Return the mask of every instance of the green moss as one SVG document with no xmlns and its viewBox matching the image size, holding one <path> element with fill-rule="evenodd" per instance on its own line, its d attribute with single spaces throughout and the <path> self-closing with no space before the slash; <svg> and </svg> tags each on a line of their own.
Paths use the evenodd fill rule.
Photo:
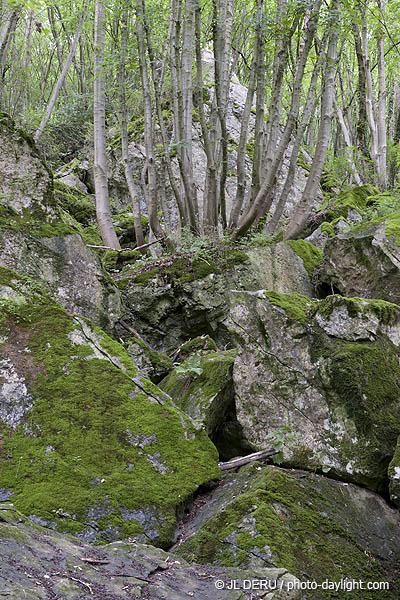
<svg viewBox="0 0 400 600">
<path fill-rule="evenodd" d="M 28 209 L 25 210 L 21 213 L 14 212 L 10 207 L 0 206 L 0 229 L 12 230 L 20 232 L 26 235 L 31 235 L 38 238 L 47 237 L 62 236 L 77 233 L 76 229 L 70 225 L 65 223 L 61 219 L 46 222 L 42 219 L 37 219 L 33 217 Z"/>
<path fill-rule="evenodd" d="M 226 404 L 215 399 L 218 394 L 224 394 L 226 387 L 231 385 L 231 372 L 236 354 L 236 349 L 217 352 L 205 352 L 199 355 L 199 374 L 190 369 L 192 355 L 180 364 L 180 370 L 188 366 L 187 373 L 179 375 L 175 369 L 160 383 L 160 387 L 173 398 L 177 405 L 194 419 L 196 423 L 206 426 L 209 436 L 221 421 Z"/>
<path fill-rule="evenodd" d="M 142 391 L 130 378 L 137 372 L 124 348 L 97 329 L 92 329 L 105 353 L 104 359 L 94 357 L 94 350 L 89 344 L 73 342 L 72 332 L 84 339 L 83 331 L 62 308 L 52 302 L 47 295 L 29 288 L 27 280 L 1 268 L 1 278 L 25 296 L 26 301 L 12 311 L 3 306 L 0 333 L 11 341 L 0 346 L 0 354 L 5 358 L 12 357 L 14 368 L 24 378 L 33 400 L 33 408 L 27 409 L 24 419 L 12 430 L 4 423 L 0 423 L 2 464 L 1 485 L 14 490 L 13 503 L 26 514 L 34 514 L 55 522 L 61 530 L 79 531 L 76 521 L 87 523 L 90 508 L 101 511 L 103 506 L 107 523 L 111 514 L 120 514 L 121 509 L 142 509 L 153 506 L 158 521 L 156 543 L 162 545 L 169 544 L 174 527 L 176 506 L 193 493 L 197 485 L 218 475 L 216 449 L 186 421 L 187 436 L 183 433 L 181 415 L 164 397 L 163 406 Z M 144 449 L 130 440 L 134 435 L 152 439 Z M 168 470 L 161 475 L 147 456 L 155 456 Z M 141 386 L 154 395 L 163 393 L 151 383 L 142 380 Z M 10 344 L 18 344 L 20 339 L 22 351 L 14 353 Z M 71 515 L 73 520 L 57 516 L 60 510 Z M 105 358 L 107 354 L 118 359 L 111 362 Z M 125 369 L 116 367 L 121 362 Z"/>
<path fill-rule="evenodd" d="M 131 278 L 131 282 L 135 284 L 143 285 L 147 285 L 150 281 L 152 279 L 159 274 L 159 269 L 160 268 L 156 267 L 142 272 L 135 275 Z"/>
<path fill-rule="evenodd" d="M 193 260 L 182 257 L 179 257 L 174 260 L 172 264 L 164 269 L 165 273 L 174 279 L 175 282 L 184 283 L 189 283 L 195 280 L 200 279 L 214 272 L 220 271 L 215 262 L 211 258 L 210 260 L 204 259 L 197 259 Z"/>
<path fill-rule="evenodd" d="M 322 300 L 318 304 L 318 312 L 327 319 L 329 319 L 334 309 L 344 305 L 350 318 L 360 317 L 362 318 L 369 313 L 376 315 L 381 323 L 385 325 L 390 325 L 399 322 L 400 318 L 400 308 L 399 306 L 383 300 L 365 299 L 354 297 L 348 298 L 338 295 L 331 295 Z"/>
<path fill-rule="evenodd" d="M 394 238 L 396 246 L 400 246 L 400 210 L 391 214 L 386 220 L 386 226 L 385 230 L 386 236 L 390 238 L 390 237 Z"/>
<path fill-rule="evenodd" d="M 321 232 L 329 237 L 333 237 L 335 236 L 335 232 L 332 223 L 330 223 L 326 221 L 324 221 L 321 225 Z"/>
<path fill-rule="evenodd" d="M 74 219 L 84 226 L 88 226 L 94 222 L 96 218 L 96 209 L 93 197 L 79 190 L 70 187 L 59 180 L 54 180 L 54 188 L 55 198 L 58 206 L 74 217 Z"/>
<path fill-rule="evenodd" d="M 135 337 L 131 337 L 129 344 L 139 346 L 142 350 L 148 357 L 150 361 L 154 368 L 161 369 L 165 371 L 170 371 L 173 367 L 173 363 L 171 359 L 165 354 L 159 351 L 152 349 L 141 340 Z"/>
<path fill-rule="evenodd" d="M 367 207 L 370 203 L 370 197 L 373 197 L 380 192 L 372 184 L 365 184 L 361 186 L 354 186 L 347 189 L 342 192 L 335 197 L 331 198 L 321 206 L 320 211 L 326 211 L 326 216 L 331 221 L 340 217 L 347 218 L 349 209 L 353 209 L 361 215 L 365 213 Z"/>
<path fill-rule="evenodd" d="M 323 259 L 322 251 L 311 243 L 301 239 L 297 240 L 290 240 L 285 243 L 289 244 L 292 249 L 302 260 L 305 268 L 309 276 L 311 277 L 313 272 L 317 265 L 321 263 Z"/>
<path fill-rule="evenodd" d="M 352 515 L 339 513 L 334 507 L 343 500 L 339 487 L 335 488 L 329 481 L 322 478 L 317 482 L 309 474 L 298 481 L 295 476 L 280 470 L 256 465 L 241 468 L 240 473 L 248 491 L 235 497 L 203 525 L 200 531 L 183 543 L 175 553 L 187 560 L 203 564 L 211 562 L 219 565 L 246 568 L 253 553 L 265 558 L 266 565 L 284 568 L 301 579 L 314 580 L 320 583 L 325 580 L 338 581 L 346 574 L 356 579 L 371 580 L 386 579 L 384 568 L 380 561 L 371 561 L 367 553 L 359 545 L 355 536 L 356 525 L 348 526 L 347 520 L 351 520 Z M 307 597 L 320 600 L 321 590 L 307 593 Z M 324 599 L 337 598 L 336 593 L 325 590 Z M 376 592 L 366 593 L 362 597 L 371 600 L 375 597 Z M 385 598 L 394 598 L 389 593 Z"/>
<path fill-rule="evenodd" d="M 312 301 L 308 298 L 298 293 L 284 294 L 272 291 L 268 291 L 265 295 L 272 304 L 281 308 L 285 311 L 288 318 L 299 321 L 302 323 L 307 323 L 307 316 L 309 311 L 313 305 Z"/>
<path fill-rule="evenodd" d="M 196 352 L 203 351 L 217 351 L 217 347 L 214 341 L 211 337 L 207 335 L 203 335 L 189 340 L 180 346 L 178 356 L 179 360 L 184 360 L 192 354 Z"/>
<path fill-rule="evenodd" d="M 253 159 L 254 161 L 254 138 L 251 138 L 246 145 L 246 153 L 252 161 Z"/>
<path fill-rule="evenodd" d="M 107 250 L 104 254 L 102 258 L 102 265 L 106 270 L 119 271 L 123 268 L 124 265 L 136 262 L 142 256 L 139 251 L 131 250 L 124 250 L 120 251 L 112 250 Z"/>
<path fill-rule="evenodd" d="M 400 395 L 400 370 L 396 350 L 388 344 L 383 345 L 381 342 L 369 343 L 344 342 L 339 344 L 336 350 L 332 355 L 330 370 L 332 389 L 341 399 L 348 415 L 354 422 L 360 435 L 375 439 L 380 448 L 384 446 L 394 447 L 400 430 L 400 416 L 398 412 L 398 399 Z"/>
<path fill-rule="evenodd" d="M 390 478 L 395 476 L 397 475 L 396 471 L 400 466 L 400 435 L 397 441 L 396 448 L 391 461 L 388 468 L 388 475 Z"/>
</svg>

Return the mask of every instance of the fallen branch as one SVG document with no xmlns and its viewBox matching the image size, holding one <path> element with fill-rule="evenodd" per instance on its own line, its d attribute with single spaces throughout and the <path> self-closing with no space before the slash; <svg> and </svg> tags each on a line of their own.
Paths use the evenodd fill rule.
<svg viewBox="0 0 400 600">
<path fill-rule="evenodd" d="M 69 576 L 70 579 L 79 583 L 84 586 L 86 586 L 89 590 L 90 594 L 93 595 L 93 593 L 92 588 L 90 584 L 86 582 L 71 576 Z"/>
<path fill-rule="evenodd" d="M 98 248 L 96 249 L 114 250 L 119 253 L 121 252 L 130 251 L 134 251 L 143 249 L 162 241 L 166 238 L 164 237 L 159 239 L 158 239 L 140 246 L 138 246 L 134 248 L 126 248 L 116 249 L 108 246 L 98 245 L 87 244 L 87 247 Z"/>
<path fill-rule="evenodd" d="M 255 453 L 226 462 L 221 462 L 217 464 L 221 470 L 227 470 L 236 468 L 245 465 L 245 464 L 259 460 L 278 454 L 278 452 L 273 448 L 263 450 Z"/>
<path fill-rule="evenodd" d="M 117 323 L 121 325 L 124 329 L 130 333 L 144 344 L 150 350 L 154 351 L 154 349 L 142 338 L 138 332 L 124 321 L 121 318 Z"/>
<path fill-rule="evenodd" d="M 99 559 L 89 558 L 81 557 L 80 560 L 87 563 L 91 564 L 96 565 L 108 564 L 110 562 L 109 560 L 105 560 Z"/>
</svg>

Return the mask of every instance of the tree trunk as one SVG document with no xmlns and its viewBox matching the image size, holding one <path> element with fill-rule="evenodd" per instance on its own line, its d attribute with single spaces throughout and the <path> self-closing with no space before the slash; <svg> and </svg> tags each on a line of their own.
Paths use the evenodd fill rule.
<svg viewBox="0 0 400 600">
<path fill-rule="evenodd" d="M 138 43 L 139 60 L 144 99 L 144 131 L 146 158 L 147 184 L 145 183 L 144 188 L 149 215 L 149 221 L 150 227 L 156 238 L 163 238 L 164 234 L 159 221 L 158 212 L 156 170 L 154 158 L 154 151 L 153 128 L 152 112 L 150 86 L 147 67 L 143 24 L 144 22 L 144 5 L 143 0 L 137 0 L 136 7 L 137 14 L 136 25 L 136 32 Z"/>
<path fill-rule="evenodd" d="M 295 211 L 294 215 L 289 222 L 284 236 L 284 240 L 296 238 L 304 229 L 313 206 L 313 201 L 317 193 L 330 139 L 331 124 L 335 89 L 334 87 L 337 55 L 338 32 L 334 26 L 331 26 L 324 79 L 324 86 L 321 104 L 321 118 L 315 154 L 305 188 L 303 192 L 302 197 Z"/>
<path fill-rule="evenodd" d="M 119 97 L 119 117 L 121 136 L 122 157 L 125 176 L 131 200 L 136 241 L 136 246 L 142 246 L 145 244 L 141 220 L 140 202 L 135 189 L 134 181 L 129 163 L 127 117 L 125 89 L 126 81 L 125 72 L 126 66 L 128 35 L 129 13 L 127 5 L 124 5 L 121 22 L 121 40 L 119 58 L 118 85 Z"/>
<path fill-rule="evenodd" d="M 66 76 L 72 61 L 82 30 L 88 11 L 90 0 L 88 0 L 85 4 L 69 54 L 55 86 L 52 94 L 47 106 L 46 111 L 38 128 L 34 136 L 35 141 L 37 142 L 41 136 L 50 118 L 58 98 L 61 89 L 65 81 Z M 104 35 L 103 37 L 103 55 L 104 53 Z"/>
<path fill-rule="evenodd" d="M 378 73 L 379 87 L 377 113 L 377 141 L 378 145 L 377 162 L 378 183 L 381 190 L 385 190 L 387 186 L 386 157 L 387 149 L 386 126 L 386 96 L 387 98 L 385 71 L 385 55 L 384 51 L 385 37 L 384 33 L 385 15 L 385 0 L 378 0 L 378 4 L 380 11 L 380 17 L 382 22 L 381 29 L 377 41 Z"/>
<path fill-rule="evenodd" d="M 105 0 L 96 0 L 94 31 L 94 177 L 96 200 L 96 213 L 101 235 L 104 245 L 108 246 L 114 249 L 120 249 L 120 245 L 113 225 L 108 193 L 108 185 L 106 151 L 105 110 L 105 97 L 104 48 L 105 42 L 104 38 L 105 34 Z"/>
<path fill-rule="evenodd" d="M 285 128 L 283 132 L 277 149 L 273 157 L 270 158 L 265 168 L 265 178 L 255 199 L 249 210 L 242 218 L 233 234 L 233 239 L 237 239 L 246 233 L 258 216 L 260 207 L 264 204 L 265 198 L 269 196 L 272 190 L 277 172 L 289 143 L 295 124 L 298 115 L 302 88 L 302 83 L 306 64 L 310 49 L 313 42 L 318 20 L 321 3 L 321 0 L 317 0 L 314 4 L 312 13 L 306 27 L 305 39 L 302 51 L 297 62 L 290 107 Z"/>
</svg>

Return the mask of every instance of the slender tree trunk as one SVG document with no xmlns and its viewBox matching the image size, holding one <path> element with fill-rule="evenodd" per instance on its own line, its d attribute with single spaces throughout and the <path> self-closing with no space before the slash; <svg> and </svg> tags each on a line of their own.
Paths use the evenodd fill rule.
<svg viewBox="0 0 400 600">
<path fill-rule="evenodd" d="M 256 66 L 256 113 L 254 137 L 254 150 L 252 176 L 251 199 L 253 202 L 259 191 L 261 182 L 261 167 L 263 155 L 264 141 L 264 124 L 265 86 L 266 66 L 265 62 L 264 39 L 265 35 L 264 28 L 264 9 L 263 0 L 257 0 L 256 33 Z M 279 116 L 277 119 L 277 127 L 279 127 Z M 279 107 L 277 112 L 281 113 Z"/>
<path fill-rule="evenodd" d="M 338 103 L 336 98 L 334 96 L 334 104 L 336 111 L 340 127 L 346 147 L 350 167 L 352 172 L 352 176 L 354 180 L 358 186 L 362 185 L 362 181 L 352 157 L 353 147 L 351 139 L 349 130 L 345 121 L 342 109 Z"/>
<path fill-rule="evenodd" d="M 171 156 L 171 145 L 168 139 L 161 103 L 161 98 L 166 62 L 168 58 L 167 50 L 171 45 L 172 35 L 174 24 L 174 16 L 171 14 L 166 51 L 159 74 L 156 69 L 156 63 L 151 36 L 151 31 L 147 19 L 146 14 L 144 14 L 144 25 L 147 42 L 147 48 L 151 70 L 153 84 L 155 92 L 154 96 L 158 121 L 160 126 L 162 140 L 164 153 L 164 163 L 167 169 L 169 181 L 176 201 L 180 218 L 180 222 L 182 229 L 186 224 L 185 209 L 181 194 L 175 177 L 173 171 Z"/>
<path fill-rule="evenodd" d="M 22 8 L 18 5 L 14 8 L 6 10 L 2 15 L 2 24 L 0 28 L 0 107 L 3 103 L 3 97 L 4 79 L 7 68 L 7 58 L 11 40 L 15 32 L 18 21 L 22 12 Z"/>
<path fill-rule="evenodd" d="M 277 226 L 285 208 L 294 180 L 297 168 L 297 162 L 302 140 L 308 123 L 316 108 L 318 97 L 316 99 L 316 87 L 323 61 L 321 56 L 324 44 L 322 44 L 320 55 L 315 65 L 308 92 L 305 106 L 303 112 L 300 126 L 298 127 L 291 154 L 289 166 L 285 182 L 282 188 L 281 193 L 274 212 L 270 221 L 266 229 L 269 234 L 275 233 Z"/>
<path fill-rule="evenodd" d="M 125 92 L 126 78 L 125 74 L 127 54 L 128 35 L 129 13 L 128 6 L 125 4 L 123 8 L 121 23 L 121 37 L 119 57 L 118 83 L 119 99 L 119 118 L 121 134 L 122 157 L 125 175 L 131 200 L 136 241 L 136 246 L 141 246 L 145 243 L 141 221 L 140 201 L 136 192 L 132 173 L 129 163 L 127 120 L 126 99 Z"/>
<path fill-rule="evenodd" d="M 267 163 L 265 169 L 266 175 L 259 192 L 253 203 L 248 211 L 242 218 L 232 237 L 237 239 L 246 233 L 257 217 L 266 197 L 271 193 L 274 183 L 276 174 L 284 154 L 288 146 L 295 124 L 298 115 L 299 109 L 303 78 L 306 64 L 309 53 L 314 37 L 317 25 L 321 3 L 321 0 L 317 0 L 313 5 L 313 10 L 309 20 L 308 20 L 303 49 L 297 62 L 295 77 L 293 87 L 290 107 L 285 127 L 275 154 Z"/>
<path fill-rule="evenodd" d="M 62 54 L 60 46 L 59 38 L 56 27 L 54 15 L 54 6 L 49 6 L 47 10 L 51 30 L 56 49 L 60 73 L 63 71 L 63 65 Z M 65 95 L 67 94 L 66 86 L 64 80 L 62 87 L 62 89 Z"/>
<path fill-rule="evenodd" d="M 369 152 L 368 148 L 367 137 L 368 126 L 366 100 L 366 75 L 364 58 L 362 50 L 361 35 L 358 27 L 356 23 L 353 24 L 354 37 L 358 69 L 358 86 L 357 90 L 358 104 L 358 118 L 356 128 L 358 144 L 360 150 L 365 157 L 368 157 Z"/>
<path fill-rule="evenodd" d="M 313 201 L 317 193 L 329 143 L 335 90 L 334 86 L 337 57 L 338 32 L 334 24 L 332 25 L 329 40 L 326 67 L 324 75 L 324 86 L 321 104 L 321 119 L 316 148 L 314 157 L 311 168 L 303 194 L 293 216 L 290 220 L 284 235 L 284 239 L 292 239 L 296 237 L 303 231 L 313 207 Z"/>
<path fill-rule="evenodd" d="M 144 5 L 143 0 L 137 0 L 136 7 L 137 16 L 136 23 L 136 32 L 138 43 L 139 60 L 144 100 L 144 131 L 146 158 L 147 184 L 144 186 L 149 216 L 150 227 L 156 238 L 164 238 L 164 233 L 159 222 L 158 213 L 157 184 L 156 177 L 156 170 L 154 158 L 153 121 L 151 99 L 150 84 L 148 74 L 146 55 L 143 22 L 144 24 Z"/>
<path fill-rule="evenodd" d="M 77 46 L 88 11 L 90 0 L 88 0 L 85 4 L 69 54 L 59 77 L 47 106 L 46 111 L 38 128 L 34 136 L 35 141 L 37 142 L 41 136 L 50 118 L 58 98 L 61 89 L 63 85 L 74 55 L 76 51 Z M 103 54 L 104 52 L 104 36 L 103 38 Z"/>
<path fill-rule="evenodd" d="M 385 71 L 385 55 L 384 51 L 385 39 L 384 31 L 385 15 L 385 0 L 378 0 L 378 4 L 380 11 L 380 15 L 382 23 L 381 28 L 377 42 L 378 72 L 379 87 L 377 113 L 377 137 L 378 147 L 377 162 L 378 182 L 379 186 L 382 190 L 386 189 L 387 185 L 386 158 L 387 148 L 386 119 L 386 96 L 387 98 Z"/>
<path fill-rule="evenodd" d="M 253 55 L 253 62 L 251 66 L 250 79 L 244 108 L 241 120 L 241 124 L 240 135 L 237 153 L 236 167 L 237 175 L 237 183 L 236 196 L 231 211 L 229 223 L 229 228 L 233 231 L 237 226 L 241 210 L 243 205 L 246 189 L 246 181 L 247 181 L 245 165 L 246 149 L 246 145 L 248 137 L 249 121 L 254 97 L 256 82 L 256 55 L 258 50 L 256 48 Z"/>
<path fill-rule="evenodd" d="M 94 32 L 94 178 L 96 198 L 96 213 L 101 235 L 104 245 L 116 249 L 120 249 L 120 245 L 113 225 L 108 193 L 108 185 L 106 151 L 105 110 L 105 75 L 104 71 L 105 19 L 105 0 L 96 0 Z"/>
</svg>

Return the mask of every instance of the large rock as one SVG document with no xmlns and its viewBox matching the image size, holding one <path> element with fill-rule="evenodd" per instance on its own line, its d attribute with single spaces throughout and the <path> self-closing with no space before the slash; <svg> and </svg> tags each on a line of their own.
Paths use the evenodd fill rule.
<svg viewBox="0 0 400 600">
<path fill-rule="evenodd" d="M 303 261 L 287 243 L 280 243 L 276 245 L 260 247 L 246 251 L 229 250 L 225 257 L 209 257 L 192 260 L 190 256 L 177 256 L 145 266 L 142 270 L 125 268 L 115 279 L 123 291 L 123 297 L 127 309 L 123 319 L 138 331 L 151 346 L 168 354 L 172 353 L 184 342 L 192 337 L 207 334 L 216 339 L 221 346 L 231 343 L 231 338 L 223 322 L 229 311 L 231 289 L 257 290 L 264 287 L 285 293 L 296 291 L 310 297 L 314 293 Z M 124 336 L 125 332 L 121 330 L 120 335 Z"/>
<path fill-rule="evenodd" d="M 51 173 L 42 160 L 31 137 L 15 127 L 14 121 L 4 113 L 0 113 L 0 145 L 1 149 L 0 164 L 0 205 L 10 208 L 18 214 L 48 220 L 56 217 L 53 189 L 53 179 Z"/>
<path fill-rule="evenodd" d="M 296 294 L 286 295 L 260 291 L 232 293 L 232 309 L 227 324 L 235 339 L 238 349 L 234 372 L 237 417 L 249 442 L 264 447 L 268 444 L 267 434 L 288 427 L 295 437 L 284 446 L 284 457 L 288 464 L 308 468 L 330 467 L 338 476 L 384 491 L 387 486 L 387 467 L 393 455 L 400 430 L 400 307 L 383 301 L 363 300 L 331 296 L 321 301 L 312 301 Z"/>
<path fill-rule="evenodd" d="M 42 160 L 32 139 L 14 126 L 13 121 L 0 112 L 0 145 L 2 149 L 0 161 L 0 266 L 9 268 L 31 277 L 46 287 L 67 310 L 87 317 L 105 329 L 111 330 L 120 316 L 120 300 L 118 290 L 106 276 L 97 257 L 84 243 L 76 229 L 63 221 L 62 212 L 55 200 L 52 175 Z M 77 210 L 79 214 L 90 208 L 92 215 L 95 210 L 83 193 L 79 196 Z M 68 209 L 68 205 L 64 201 L 59 204 Z"/>
<path fill-rule="evenodd" d="M 303 581 L 303 599 L 338 598 L 350 590 L 351 580 L 367 582 L 386 582 L 386 587 L 380 591 L 363 589 L 359 596 L 366 600 L 375 600 L 376 597 L 395 600 L 398 596 L 398 584 L 400 557 L 400 519 L 398 511 L 388 506 L 380 496 L 368 490 L 305 472 L 288 471 L 255 463 L 241 468 L 238 473 L 227 475 L 206 503 L 202 503 L 186 527 L 180 544 L 175 553 L 190 561 L 245 568 L 285 568 Z M 339 586 L 336 590 L 327 587 L 328 583 Z M 314 583 L 320 587 L 312 589 Z"/>
<path fill-rule="evenodd" d="M 79 234 L 57 235 L 43 237 L 12 229 L 4 229 L 0 228 L 0 266 L 9 268 L 34 279 L 47 288 L 55 298 L 67 311 L 84 316 L 108 331 L 112 330 L 115 323 L 121 316 L 121 305 L 119 291 L 105 274 L 97 257 L 92 250 L 87 247 Z M 46 236 L 51 234 L 51 225 L 49 231 L 45 231 Z M 57 229 L 53 232 L 57 234 Z"/>
<path fill-rule="evenodd" d="M 217 452 L 204 433 L 196 430 L 191 422 L 158 387 L 139 375 L 123 347 L 83 318 L 70 316 L 35 283 L 1 267 L 0 272 L 1 315 L 0 330 L 0 454 L 2 459 L 1 484 L 3 498 L 11 497 L 16 507 L 38 523 L 75 533 L 86 540 L 110 540 L 132 536 L 162 546 L 169 545 L 174 538 L 178 510 L 201 484 L 219 476 Z"/>
<path fill-rule="evenodd" d="M 324 250 L 324 261 L 321 276 L 322 280 L 335 286 L 343 295 L 382 299 L 393 303 L 400 304 L 400 249 L 394 232 L 392 219 L 380 225 L 357 233 L 340 234 L 327 241 Z"/>
<path fill-rule="evenodd" d="M 284 569 L 266 569 L 244 570 L 200 565 L 190 565 L 159 549 L 130 540 L 108 544 L 96 548 L 89 546 L 70 536 L 59 534 L 32 523 L 15 510 L 12 504 L 0 504 L 0 543 L 2 548 L 0 567 L 0 597 L 33 600 L 56 598 L 67 600 L 87 599 L 96 600 L 131 600 L 135 598 L 158 600 L 252 600 L 265 597 L 265 589 L 272 590 L 267 600 L 300 600 L 302 592 L 293 588 L 300 582 Z M 265 587 L 243 592 L 243 582 L 264 582 Z M 241 584 L 240 589 L 232 590 L 232 579 Z"/>
</svg>

